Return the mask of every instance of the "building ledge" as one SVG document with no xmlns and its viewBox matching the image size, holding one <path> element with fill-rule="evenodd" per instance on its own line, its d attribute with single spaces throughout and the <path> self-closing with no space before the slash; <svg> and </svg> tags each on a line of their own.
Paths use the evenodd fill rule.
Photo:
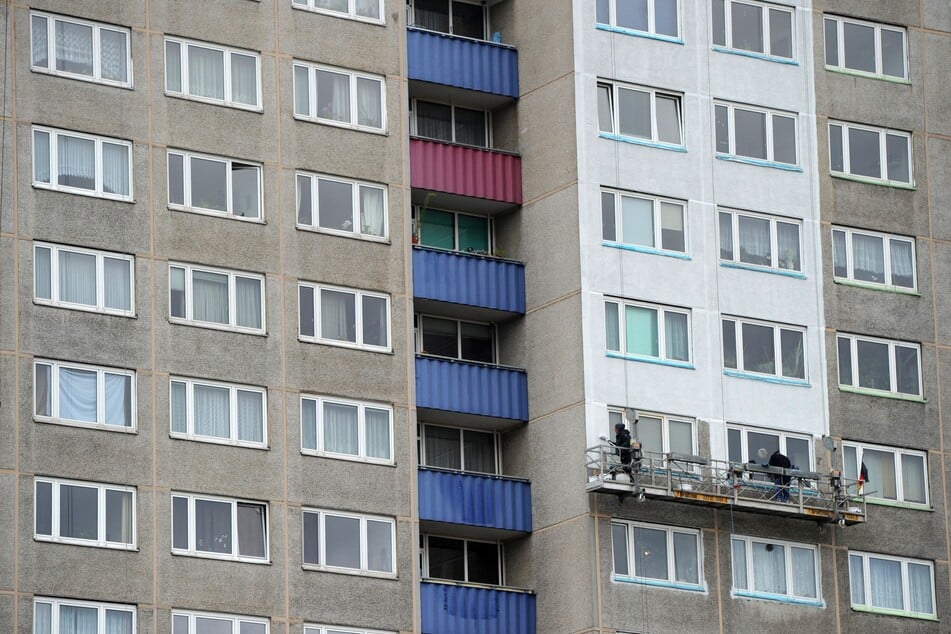
<svg viewBox="0 0 951 634">
<path fill-rule="evenodd" d="M 721 261 L 720 266 L 726 268 L 730 268 L 764 273 L 804 280 L 808 279 L 806 275 L 800 272 L 783 269 L 778 269 L 754 265 L 743 263 L 739 263 L 727 261 Z"/>
<path fill-rule="evenodd" d="M 825 70 L 829 72 L 884 81 L 904 85 L 912 85 L 911 80 L 891 76 L 861 71 L 840 67 L 825 65 Z"/>
<path fill-rule="evenodd" d="M 771 376 L 729 369 L 724 369 L 723 374 L 732 377 L 759 381 L 781 385 L 785 385 L 799 387 L 811 387 L 811 385 L 807 380 L 792 379 L 776 376 Z"/>
<path fill-rule="evenodd" d="M 846 173 L 830 171 L 830 175 L 832 178 L 872 185 L 912 191 L 918 190 L 915 184 L 870 177 L 854 175 Z"/>
<path fill-rule="evenodd" d="M 819 599 L 800 598 L 770 593 L 741 590 L 733 590 L 731 593 L 734 598 L 747 598 L 772 601 L 797 605 L 801 605 L 825 608 L 825 602 Z"/>
<path fill-rule="evenodd" d="M 786 65 L 799 66 L 799 62 L 793 59 L 786 58 L 765 54 L 720 46 L 713 46 L 713 50 L 716 52 L 752 58 Z"/>
<path fill-rule="evenodd" d="M 716 153 L 716 159 L 721 160 L 756 166 L 795 172 L 803 172 L 802 168 L 796 165 L 792 165 L 773 161 L 759 159 L 746 157 L 730 154 Z"/>
<path fill-rule="evenodd" d="M 637 355 L 621 353 L 620 352 L 606 351 L 606 356 L 610 358 L 621 359 L 631 361 L 661 365 L 685 369 L 695 370 L 696 366 L 692 363 Z"/>
<path fill-rule="evenodd" d="M 914 289 L 871 282 L 860 281 L 834 277 L 832 282 L 845 286 L 850 286 L 872 290 L 920 297 L 921 293 Z"/>
<path fill-rule="evenodd" d="M 637 577 L 631 577 L 619 575 L 613 575 L 614 582 L 622 583 L 642 585 L 694 592 L 702 593 L 706 594 L 707 590 L 701 585 L 679 582 L 673 582 L 662 580 Z"/>
<path fill-rule="evenodd" d="M 861 612 L 881 615 L 917 619 L 937 622 L 941 621 L 934 614 L 925 614 L 909 612 L 901 610 L 863 606 L 852 604 L 851 609 L 856 612 Z"/>
<path fill-rule="evenodd" d="M 669 257 L 682 260 L 691 261 L 691 257 L 683 253 L 667 251 L 645 246 L 633 245 L 610 241 L 603 241 L 602 246 L 616 249 L 661 256 Z"/>
<path fill-rule="evenodd" d="M 652 33 L 605 24 L 596 24 L 596 29 L 609 32 L 659 41 L 675 44 L 684 45 L 685 41 L 681 38 Z"/>
<path fill-rule="evenodd" d="M 883 398 L 921 403 L 926 403 L 929 401 L 926 398 L 916 395 L 896 393 L 881 390 L 844 385 L 840 384 L 838 387 L 840 391 L 845 392 Z"/>
<path fill-rule="evenodd" d="M 606 132 L 599 132 L 599 137 L 615 141 L 638 145 L 682 153 L 688 152 L 685 146 L 660 142 Z"/>
</svg>

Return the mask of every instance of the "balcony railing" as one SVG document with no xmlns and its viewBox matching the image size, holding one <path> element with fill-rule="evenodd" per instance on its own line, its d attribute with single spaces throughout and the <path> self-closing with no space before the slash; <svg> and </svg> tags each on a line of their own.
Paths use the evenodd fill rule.
<svg viewBox="0 0 951 634">
<path fill-rule="evenodd" d="M 528 532 L 532 531 L 531 487 L 528 481 L 500 476 L 466 473 L 433 468 L 420 467 L 418 473 L 419 495 L 419 520 L 432 521 L 475 526 L 506 531 Z"/>
<path fill-rule="evenodd" d="M 517 314 L 525 314 L 525 282 L 524 265 L 518 262 L 470 254 L 418 247 L 413 248 L 413 276 L 414 294 L 416 298 L 482 308 Z"/>
<path fill-rule="evenodd" d="M 463 38 L 441 33 L 409 28 L 407 34 L 407 55 L 409 79 L 444 85 L 514 98 L 519 95 L 517 50 L 511 47 L 492 42 Z"/>
<path fill-rule="evenodd" d="M 417 356 L 415 365 L 416 373 L 416 399 L 418 408 L 444 411 L 512 422 L 524 422 L 528 420 L 527 379 L 525 370 L 457 360 Z"/>
<path fill-rule="evenodd" d="M 487 200 L 512 205 L 520 205 L 522 201 L 521 159 L 516 154 L 412 137 L 410 144 L 411 184 L 414 188 Z"/>
<path fill-rule="evenodd" d="M 536 598 L 533 593 L 513 589 L 465 585 L 449 582 L 421 581 L 421 634 L 536 634 Z"/>
</svg>

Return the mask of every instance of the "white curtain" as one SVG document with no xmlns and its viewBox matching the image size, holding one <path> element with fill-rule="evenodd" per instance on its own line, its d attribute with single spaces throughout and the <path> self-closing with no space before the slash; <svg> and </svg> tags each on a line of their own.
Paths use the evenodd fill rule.
<svg viewBox="0 0 951 634">
<path fill-rule="evenodd" d="M 124 145 L 102 142 L 103 179 L 102 183 L 104 192 L 128 196 L 130 192 L 129 180 L 130 174 L 129 147 Z"/>
<path fill-rule="evenodd" d="M 348 0 L 314 0 L 315 7 L 320 8 L 343 12 L 348 12 Z"/>
<path fill-rule="evenodd" d="M 682 533 L 673 533 L 673 541 L 675 569 L 675 581 L 695 584 L 699 583 L 699 572 L 696 536 Z"/>
<path fill-rule="evenodd" d="M 96 257 L 92 255 L 65 251 L 59 251 L 59 299 L 63 301 L 93 306 L 97 305 L 96 282 Z"/>
<path fill-rule="evenodd" d="M 128 544 L 132 542 L 132 533 L 133 497 L 131 492 L 124 491 L 106 490 L 106 540 L 111 542 Z"/>
<path fill-rule="evenodd" d="M 815 569 L 815 551 L 808 549 L 795 547 L 791 547 L 793 595 L 800 597 L 818 598 Z"/>
<path fill-rule="evenodd" d="M 389 411 L 365 408 L 365 416 L 366 456 L 374 458 L 391 459 L 390 438 L 390 416 Z"/>
<path fill-rule="evenodd" d="M 238 439 L 253 442 L 263 442 L 263 429 L 264 425 L 263 398 L 262 393 L 238 390 L 237 395 Z"/>
<path fill-rule="evenodd" d="M 907 564 L 909 583 L 909 589 L 910 611 L 925 614 L 935 614 L 932 598 L 933 585 L 931 575 L 931 568 L 927 565 L 912 563 Z"/>
<path fill-rule="evenodd" d="M 739 216 L 738 221 L 740 253 L 740 261 L 747 263 L 766 266 L 771 265 L 771 251 L 769 225 L 769 220 Z"/>
<path fill-rule="evenodd" d="M 688 322 L 687 315 L 679 313 L 665 312 L 665 325 L 666 357 L 670 359 L 685 361 L 689 361 L 688 336 Z"/>
<path fill-rule="evenodd" d="M 355 5 L 355 12 L 357 16 L 365 17 L 375 19 L 380 19 L 380 5 L 379 0 L 356 0 Z"/>
<path fill-rule="evenodd" d="M 232 101 L 253 106 L 257 104 L 257 62 L 254 57 L 236 53 L 231 53 L 231 79 Z"/>
<path fill-rule="evenodd" d="M 909 502 L 926 503 L 926 484 L 924 478 L 924 458 L 921 456 L 906 454 L 901 456 L 901 463 L 903 486 L 903 500 Z"/>
<path fill-rule="evenodd" d="M 128 72 L 127 65 L 128 57 L 126 37 L 123 33 L 106 29 L 100 29 L 100 58 L 101 74 L 104 79 L 123 82 L 128 81 Z"/>
<path fill-rule="evenodd" d="M 127 260 L 104 257 L 104 305 L 108 308 L 123 310 L 131 310 L 131 263 Z"/>
<path fill-rule="evenodd" d="M 778 222 L 777 227 L 778 255 L 778 264 L 780 268 L 790 270 L 801 271 L 799 236 L 799 226 L 790 223 Z"/>
<path fill-rule="evenodd" d="M 331 403 L 324 403 L 323 410 L 323 429 L 324 449 L 331 452 L 352 455 L 358 455 L 359 451 L 358 436 L 358 407 Z"/>
<path fill-rule="evenodd" d="M 49 68 L 49 64 L 48 53 L 49 49 L 48 36 L 48 25 L 47 18 L 34 15 L 31 20 L 32 52 L 31 61 L 33 65 L 44 68 Z"/>
<path fill-rule="evenodd" d="M 177 93 L 182 92 L 182 79 L 181 46 L 178 42 L 167 41 L 165 47 L 166 89 Z"/>
<path fill-rule="evenodd" d="M 869 449 L 864 449 L 862 453 L 862 461 L 866 464 L 869 474 L 870 489 L 877 490 L 875 497 L 884 499 L 897 500 L 897 488 L 894 453 Z"/>
<path fill-rule="evenodd" d="M 897 286 L 910 287 L 914 287 L 914 269 L 912 243 L 899 240 L 891 240 L 890 243 L 892 278 L 892 283 Z"/>
<path fill-rule="evenodd" d="M 197 320 L 225 324 L 229 324 L 228 287 L 228 279 L 226 275 L 199 271 L 194 271 L 192 287 L 193 301 L 193 317 Z"/>
<path fill-rule="evenodd" d="M 428 466 L 452 469 L 462 469 L 462 459 L 460 437 L 460 432 L 456 429 L 446 428 L 427 425 L 424 429 L 425 455 L 424 463 Z"/>
<path fill-rule="evenodd" d="M 58 184 L 66 186 L 91 190 L 95 190 L 95 142 L 89 139 L 78 138 L 60 134 L 57 137 L 57 152 Z"/>
<path fill-rule="evenodd" d="M 261 281 L 256 279 L 236 277 L 236 309 L 237 325 L 252 328 L 262 328 L 262 310 Z"/>
<path fill-rule="evenodd" d="M 386 316 L 386 300 L 382 298 L 365 296 L 362 300 L 363 336 L 363 344 L 382 346 L 387 345 L 388 331 L 388 324 Z"/>
<path fill-rule="evenodd" d="M 34 626 L 33 634 L 52 634 L 52 605 L 48 603 L 35 603 L 34 606 L 33 620 Z"/>
<path fill-rule="evenodd" d="M 104 397 L 105 419 L 105 424 L 126 427 L 131 426 L 131 376 L 105 373 Z"/>
<path fill-rule="evenodd" d="M 854 275 L 857 280 L 879 282 L 885 282 L 884 269 L 884 243 L 882 238 L 857 234 L 853 234 L 852 238 Z"/>
<path fill-rule="evenodd" d="M 93 29 L 89 26 L 56 20 L 55 24 L 56 70 L 92 76 L 93 72 Z"/>
<path fill-rule="evenodd" d="M 197 46 L 189 45 L 187 51 L 189 81 L 188 94 L 217 99 L 224 99 L 224 65 L 223 52 Z"/>
<path fill-rule="evenodd" d="M 97 372 L 70 368 L 60 368 L 59 375 L 59 417 L 63 419 L 94 423 L 97 422 Z"/>
<path fill-rule="evenodd" d="M 356 341 L 355 308 L 355 297 L 351 294 L 328 290 L 320 290 L 321 335 L 323 338 L 354 342 Z"/>
<path fill-rule="evenodd" d="M 105 623 L 106 627 L 105 634 L 133 634 L 133 613 L 125 611 L 111 610 L 107 609 L 106 614 Z"/>
<path fill-rule="evenodd" d="M 310 77 L 311 71 L 307 67 L 294 65 L 294 113 L 305 116 L 311 116 L 310 107 L 310 100 L 311 96 L 310 89 Z"/>
<path fill-rule="evenodd" d="M 899 610 L 904 609 L 901 568 L 901 563 L 897 561 L 868 557 L 868 569 L 871 588 L 871 605 L 875 607 Z"/>
<path fill-rule="evenodd" d="M 62 603 L 59 607 L 59 634 L 98 634 L 98 609 L 93 607 L 62 605 Z"/>
<path fill-rule="evenodd" d="M 787 593 L 785 570 L 785 549 L 781 546 L 756 542 L 752 542 L 753 591 L 783 595 Z"/>
<path fill-rule="evenodd" d="M 317 448 L 317 401 L 310 399 L 301 398 L 301 422 L 302 448 L 316 450 Z"/>
<path fill-rule="evenodd" d="M 367 235 L 384 236 L 384 189 L 373 187 L 361 186 L 359 190 L 361 214 L 361 232 Z"/>
<path fill-rule="evenodd" d="M 193 394 L 194 406 L 194 434 L 220 438 L 230 438 L 230 389 L 210 386 L 195 385 Z"/>
<path fill-rule="evenodd" d="M 178 433 L 187 433 L 187 402 L 186 397 L 187 389 L 186 384 L 178 381 L 172 381 L 170 385 L 170 422 L 172 431 Z"/>
<path fill-rule="evenodd" d="M 346 122 L 350 122 L 350 78 L 346 75 L 329 71 L 317 70 L 317 111 L 316 116 L 320 118 Z"/>
<path fill-rule="evenodd" d="M 852 604 L 859 605 L 868 605 L 865 594 L 864 561 L 860 555 L 849 555 L 849 571 L 850 599 Z"/>
</svg>

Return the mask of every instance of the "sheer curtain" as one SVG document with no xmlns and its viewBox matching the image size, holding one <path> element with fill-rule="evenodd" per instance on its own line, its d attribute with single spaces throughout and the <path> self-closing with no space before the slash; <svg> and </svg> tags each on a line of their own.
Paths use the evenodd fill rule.
<svg viewBox="0 0 951 634">
<path fill-rule="evenodd" d="M 934 614 L 935 610 L 932 598 L 933 585 L 931 575 L 931 568 L 927 565 L 912 563 L 907 564 L 909 583 L 909 593 L 910 611 L 925 614 Z"/>
<path fill-rule="evenodd" d="M 390 436 L 390 416 L 389 411 L 366 408 L 364 413 L 365 419 L 366 453 L 367 457 L 385 459 L 391 459 Z"/>
<path fill-rule="evenodd" d="M 93 29 L 89 26 L 56 20 L 55 26 L 56 70 L 92 76 L 93 72 Z"/>
<path fill-rule="evenodd" d="M 195 500 L 195 527 L 196 549 L 204 552 L 232 553 L 232 526 L 231 503 L 208 500 Z"/>
<path fill-rule="evenodd" d="M 195 385 L 193 394 L 194 406 L 194 434 L 222 438 L 230 438 L 230 389 L 208 386 Z"/>
<path fill-rule="evenodd" d="M 302 66 L 294 65 L 294 113 L 305 116 L 311 116 L 310 107 L 310 101 L 311 97 L 310 88 L 310 76 L 311 72 L 309 68 Z"/>
<path fill-rule="evenodd" d="M 685 361 L 689 361 L 688 332 L 688 322 L 687 315 L 679 313 L 669 312 L 665 312 L 665 335 L 666 357 L 670 359 Z"/>
<path fill-rule="evenodd" d="M 105 419 L 105 424 L 126 427 L 131 426 L 131 385 L 132 381 L 130 376 L 105 373 L 104 399 Z"/>
<path fill-rule="evenodd" d="M 459 430 L 455 429 L 427 425 L 424 429 L 425 455 L 424 465 L 457 470 L 462 468 L 462 457 Z"/>
<path fill-rule="evenodd" d="M 382 117 L 381 82 L 375 80 L 359 77 L 357 81 L 358 124 L 371 127 L 379 128 L 383 128 Z"/>
<path fill-rule="evenodd" d="M 198 271 L 194 271 L 192 287 L 193 301 L 193 317 L 197 320 L 225 324 L 229 323 L 228 288 L 228 279 L 227 275 Z"/>
<path fill-rule="evenodd" d="M 33 177 L 35 181 L 45 183 L 51 183 L 50 166 L 50 133 L 39 130 L 35 130 L 33 136 L 33 149 L 34 153 L 33 162 Z"/>
<path fill-rule="evenodd" d="M 96 279 L 96 259 L 94 255 L 64 251 L 59 251 L 59 300 L 92 306 L 97 306 Z"/>
<path fill-rule="evenodd" d="M 73 606 L 60 604 L 59 609 L 59 634 L 98 634 L 98 608 L 79 606 Z"/>
<path fill-rule="evenodd" d="M 97 372 L 71 368 L 60 368 L 59 375 L 59 418 L 69 420 L 94 423 L 97 421 Z"/>
<path fill-rule="evenodd" d="M 52 634 L 52 605 L 48 603 L 35 603 L 33 616 L 34 628 L 34 634 Z"/>
<path fill-rule="evenodd" d="M 884 268 L 884 248 L 883 239 L 879 237 L 865 236 L 853 233 L 852 238 L 854 275 L 857 280 L 885 283 Z"/>
<path fill-rule="evenodd" d="M 361 186 L 359 192 L 360 197 L 361 219 L 361 232 L 367 235 L 384 236 L 384 194 L 385 190 L 379 188 Z"/>
<path fill-rule="evenodd" d="M 178 381 L 172 381 L 170 385 L 170 403 L 171 431 L 178 433 L 187 433 L 187 389 L 186 384 Z"/>
<path fill-rule="evenodd" d="M 306 449 L 317 450 L 317 401 L 310 399 L 301 399 L 301 421 L 302 447 Z"/>
<path fill-rule="evenodd" d="M 793 595 L 801 597 L 818 598 L 815 569 L 815 552 L 810 549 L 791 547 Z"/>
<path fill-rule="evenodd" d="M 124 82 L 128 81 L 128 70 L 127 65 L 128 61 L 127 42 L 125 34 L 107 29 L 100 29 L 100 58 L 101 76 L 105 79 Z"/>
<path fill-rule="evenodd" d="M 225 96 L 224 91 L 224 65 L 223 52 L 192 45 L 188 45 L 187 50 L 189 81 L 188 93 L 192 95 L 223 100 Z"/>
<path fill-rule="evenodd" d="M 89 139 L 80 138 L 59 134 L 57 138 L 57 150 L 58 184 L 65 186 L 91 190 L 95 190 L 95 142 Z"/>
<path fill-rule="evenodd" d="M 868 566 L 871 595 L 871 605 L 876 607 L 900 610 L 904 609 L 904 603 L 902 583 L 901 565 L 900 561 L 886 560 L 868 556 Z"/>
<path fill-rule="evenodd" d="M 128 260 L 104 257 L 104 305 L 108 308 L 123 310 L 131 310 L 131 264 Z"/>
<path fill-rule="evenodd" d="M 346 75 L 317 69 L 317 108 L 316 117 L 345 122 L 350 122 L 350 78 Z"/>
<path fill-rule="evenodd" d="M 329 290 L 320 290 L 321 337 L 336 340 L 356 342 L 355 308 L 355 298 L 352 294 Z"/>
<path fill-rule="evenodd" d="M 44 68 L 49 68 L 49 64 L 48 53 L 49 49 L 48 34 L 48 25 L 47 18 L 40 16 L 32 16 L 31 23 L 32 48 L 31 61 L 33 65 Z"/>
<path fill-rule="evenodd" d="M 785 548 L 757 542 L 752 542 L 753 590 L 766 593 L 783 594 L 787 593 L 785 570 Z"/>
<path fill-rule="evenodd" d="M 230 56 L 231 66 L 231 83 L 232 101 L 243 104 L 254 106 L 258 104 L 257 91 L 257 60 L 251 56 L 231 52 Z"/>
<path fill-rule="evenodd" d="M 133 615 L 131 612 L 106 609 L 105 634 L 133 634 Z"/>
<path fill-rule="evenodd" d="M 739 216 L 738 221 L 740 252 L 740 261 L 747 263 L 766 266 L 771 265 L 771 251 L 769 225 L 769 220 Z"/>
<path fill-rule="evenodd" d="M 359 451 L 358 436 L 358 407 L 331 403 L 324 403 L 323 410 L 323 427 L 324 449 L 331 452 L 352 455 L 358 455 Z"/>
<path fill-rule="evenodd" d="M 892 284 L 899 286 L 911 288 L 914 287 L 914 275 L 913 252 L 912 243 L 898 240 L 890 240 Z"/>
<path fill-rule="evenodd" d="M 497 473 L 496 465 L 495 444 L 493 435 L 490 433 L 465 430 L 463 434 L 463 448 L 465 460 L 464 469 L 468 471 L 490 474 Z"/>
<path fill-rule="evenodd" d="M 415 132 L 416 136 L 451 142 L 453 137 L 452 124 L 452 111 L 450 106 L 422 101 L 415 101 Z"/>
<path fill-rule="evenodd" d="M 778 264 L 780 268 L 790 270 L 801 271 L 799 235 L 799 226 L 793 224 L 781 222 L 777 222 L 778 260 Z"/>
<path fill-rule="evenodd" d="M 262 310 L 261 281 L 255 279 L 236 277 L 236 309 L 237 325 L 252 328 L 262 328 Z"/>
<path fill-rule="evenodd" d="M 106 540 L 111 542 L 128 544 L 132 542 L 133 527 L 133 497 L 131 492 L 124 491 L 106 490 Z"/>
<path fill-rule="evenodd" d="M 355 12 L 357 16 L 365 17 L 375 19 L 380 19 L 380 7 L 379 0 L 356 0 L 355 5 Z"/>
<path fill-rule="evenodd" d="M 903 487 L 903 500 L 909 502 L 926 503 L 926 485 L 924 477 L 924 458 L 920 456 L 905 454 L 901 456 L 901 464 Z"/>
<path fill-rule="evenodd" d="M 237 395 L 238 439 L 253 442 L 263 442 L 264 417 L 263 406 L 263 398 L 262 393 L 238 390 Z"/>
<path fill-rule="evenodd" d="M 103 191 L 126 196 L 130 195 L 129 177 L 130 173 L 129 146 L 103 142 L 102 147 L 103 177 Z"/>
</svg>

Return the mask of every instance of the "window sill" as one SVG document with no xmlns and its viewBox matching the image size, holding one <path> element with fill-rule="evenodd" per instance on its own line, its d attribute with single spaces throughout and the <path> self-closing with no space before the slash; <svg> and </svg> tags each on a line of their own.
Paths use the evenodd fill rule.
<svg viewBox="0 0 951 634">
<path fill-rule="evenodd" d="M 231 446 L 241 448 L 269 451 L 269 446 L 265 444 L 254 443 L 245 441 L 238 441 L 227 439 L 220 439 L 216 438 L 170 432 L 169 435 L 170 439 L 225 446 Z"/>
<path fill-rule="evenodd" d="M 747 598 L 765 600 L 791 604 L 825 608 L 825 604 L 824 600 L 791 597 L 786 595 L 781 595 L 741 590 L 733 590 L 731 593 L 734 598 Z"/>
<path fill-rule="evenodd" d="M 124 196 L 98 192 L 85 189 L 62 186 L 37 181 L 33 181 L 32 185 L 34 189 L 38 189 L 57 192 L 67 194 L 79 195 L 94 198 L 119 202 L 135 204 L 136 202 L 132 196 Z"/>
<path fill-rule="evenodd" d="M 206 322 L 173 317 L 168 317 L 168 323 L 176 325 L 180 325 L 201 328 L 219 331 L 263 337 L 268 337 L 267 330 L 260 330 L 219 324 L 212 322 Z"/>
<path fill-rule="evenodd" d="M 692 363 L 665 359 L 653 357 L 648 357 L 611 351 L 606 351 L 606 357 L 633 361 L 661 365 L 685 369 L 695 370 L 696 366 Z"/>
<path fill-rule="evenodd" d="M 343 461 L 350 462 L 387 467 L 396 467 L 395 461 L 391 460 L 377 459 L 365 457 L 348 455 L 302 448 L 300 451 L 302 455 Z"/>
<path fill-rule="evenodd" d="M 866 496 L 856 498 L 852 498 L 854 502 L 859 502 L 863 500 L 869 505 L 873 505 L 919 511 L 930 512 L 934 512 L 934 507 L 930 505 L 921 503 L 907 502 L 878 498 Z"/>
<path fill-rule="evenodd" d="M 46 424 L 102 431 L 115 432 L 123 434 L 137 434 L 137 429 L 134 427 L 125 427 L 96 423 L 92 423 L 34 415 L 33 419 L 35 423 Z"/>
<path fill-rule="evenodd" d="M 233 102 L 197 96 L 165 90 L 164 95 L 171 98 L 211 105 L 232 109 L 263 114 L 264 110 L 262 106 L 254 106 Z"/>
<path fill-rule="evenodd" d="M 610 140 L 660 149 L 683 153 L 687 152 L 686 146 L 681 145 L 677 145 L 660 142 L 615 134 L 601 131 L 598 137 Z"/>
<path fill-rule="evenodd" d="M 915 613 L 891 609 L 857 605 L 852 604 L 850 608 L 854 611 L 888 616 L 892 616 L 939 622 L 939 619 L 934 615 Z"/>
<path fill-rule="evenodd" d="M 643 585 L 693 592 L 706 593 L 706 589 L 703 586 L 685 583 L 635 577 L 630 577 L 618 575 L 613 575 L 613 581 L 620 583 Z"/>
<path fill-rule="evenodd" d="M 904 85 L 911 85 L 911 81 L 907 79 L 873 73 L 834 66 L 825 65 L 825 71 L 852 76 L 884 81 Z"/>
<path fill-rule="evenodd" d="M 388 132 L 384 129 L 362 126 L 345 122 L 301 115 L 295 112 L 293 118 L 298 121 L 315 124 L 350 130 L 383 136 L 387 136 Z"/>
<path fill-rule="evenodd" d="M 736 155 L 718 153 L 715 155 L 718 160 L 728 161 L 757 166 L 795 172 L 803 172 L 802 168 L 798 166 L 766 160 L 744 157 Z"/>
<path fill-rule="evenodd" d="M 745 270 L 770 274 L 804 280 L 808 279 L 806 275 L 796 271 L 781 269 L 777 269 L 754 265 L 725 261 L 720 261 L 720 267 Z"/>
<path fill-rule="evenodd" d="M 90 83 L 129 90 L 133 90 L 133 86 L 132 82 L 119 82 L 77 74 L 70 73 L 33 66 L 31 66 L 31 71 L 40 74 L 59 77 L 67 79 L 82 81 Z"/>
<path fill-rule="evenodd" d="M 255 218 L 239 216 L 226 212 L 222 212 L 203 208 L 172 204 L 168 204 L 168 210 L 197 215 L 208 216 L 243 222 L 253 224 L 266 225 L 267 223 L 262 217 Z"/>
<path fill-rule="evenodd" d="M 904 394 L 869 388 L 858 387 L 839 384 L 839 391 L 869 396 L 921 403 L 928 403 L 927 399 L 921 396 L 916 395 Z"/>
<path fill-rule="evenodd" d="M 121 317 L 132 319 L 137 319 L 137 315 L 133 312 L 125 312 L 106 310 L 79 304 L 71 304 L 60 302 L 55 302 L 48 300 L 34 298 L 34 305 L 54 308 L 66 310 L 72 310 L 90 313 L 94 313 L 103 315 Z"/>
<path fill-rule="evenodd" d="M 376 236 L 323 228 L 310 225 L 305 225 L 297 223 L 296 228 L 301 231 L 328 235 L 362 241 L 388 245 L 392 244 L 391 240 L 386 236 Z"/>
<path fill-rule="evenodd" d="M 603 241 L 602 246 L 610 248 L 647 254 L 669 257 L 682 260 L 690 261 L 692 258 L 684 253 L 674 252 L 661 250 L 649 247 L 640 246 L 608 241 Z"/>
<path fill-rule="evenodd" d="M 911 288 L 882 284 L 871 282 L 860 281 L 834 277 L 833 282 L 837 284 L 891 293 L 905 295 L 920 297 L 922 293 Z"/>
<path fill-rule="evenodd" d="M 302 563 L 302 569 L 306 571 L 330 573 L 373 578 L 389 580 L 396 580 L 400 577 L 395 573 L 384 573 L 378 572 L 318 565 L 314 564 Z"/>
<path fill-rule="evenodd" d="M 34 540 L 38 542 L 54 543 L 58 544 L 97 548 L 131 552 L 139 552 L 139 548 L 134 544 L 125 545 L 87 540 L 39 535 L 34 534 Z"/>
<path fill-rule="evenodd" d="M 385 26 L 384 20 L 352 15 L 345 13 L 319 9 L 315 7 L 305 6 L 292 2 L 291 7 L 295 9 L 312 13 L 324 15 L 337 18 L 379 26 Z"/>
<path fill-rule="evenodd" d="M 787 65 L 800 66 L 796 60 L 756 52 L 730 48 L 719 46 L 713 46 L 713 50 L 716 52 L 735 55 L 745 57 Z"/>
<path fill-rule="evenodd" d="M 388 347 L 373 347 L 354 343 L 335 340 L 322 339 L 314 337 L 299 335 L 298 338 L 299 342 L 321 345 L 326 345 L 335 347 L 384 354 L 393 354 L 392 348 Z"/>
<path fill-rule="evenodd" d="M 888 187 L 912 191 L 916 191 L 916 185 L 913 183 L 908 183 L 863 176 L 849 174 L 847 173 L 830 171 L 830 176 L 833 178 L 872 185 Z"/>
<path fill-rule="evenodd" d="M 765 375 L 749 372 L 730 369 L 724 369 L 723 374 L 727 376 L 744 379 L 753 380 L 782 385 L 801 387 L 812 387 L 808 381 L 804 380 Z"/>
<path fill-rule="evenodd" d="M 188 557 L 221 561 L 252 564 L 259 565 L 272 565 L 272 562 L 268 559 L 249 558 L 223 554 L 208 553 L 197 551 L 182 551 L 173 549 L 170 551 L 173 556 Z"/>
<path fill-rule="evenodd" d="M 615 33 L 675 44 L 684 45 L 685 41 L 681 38 L 631 29 L 605 24 L 596 24 L 595 29 Z"/>
</svg>

